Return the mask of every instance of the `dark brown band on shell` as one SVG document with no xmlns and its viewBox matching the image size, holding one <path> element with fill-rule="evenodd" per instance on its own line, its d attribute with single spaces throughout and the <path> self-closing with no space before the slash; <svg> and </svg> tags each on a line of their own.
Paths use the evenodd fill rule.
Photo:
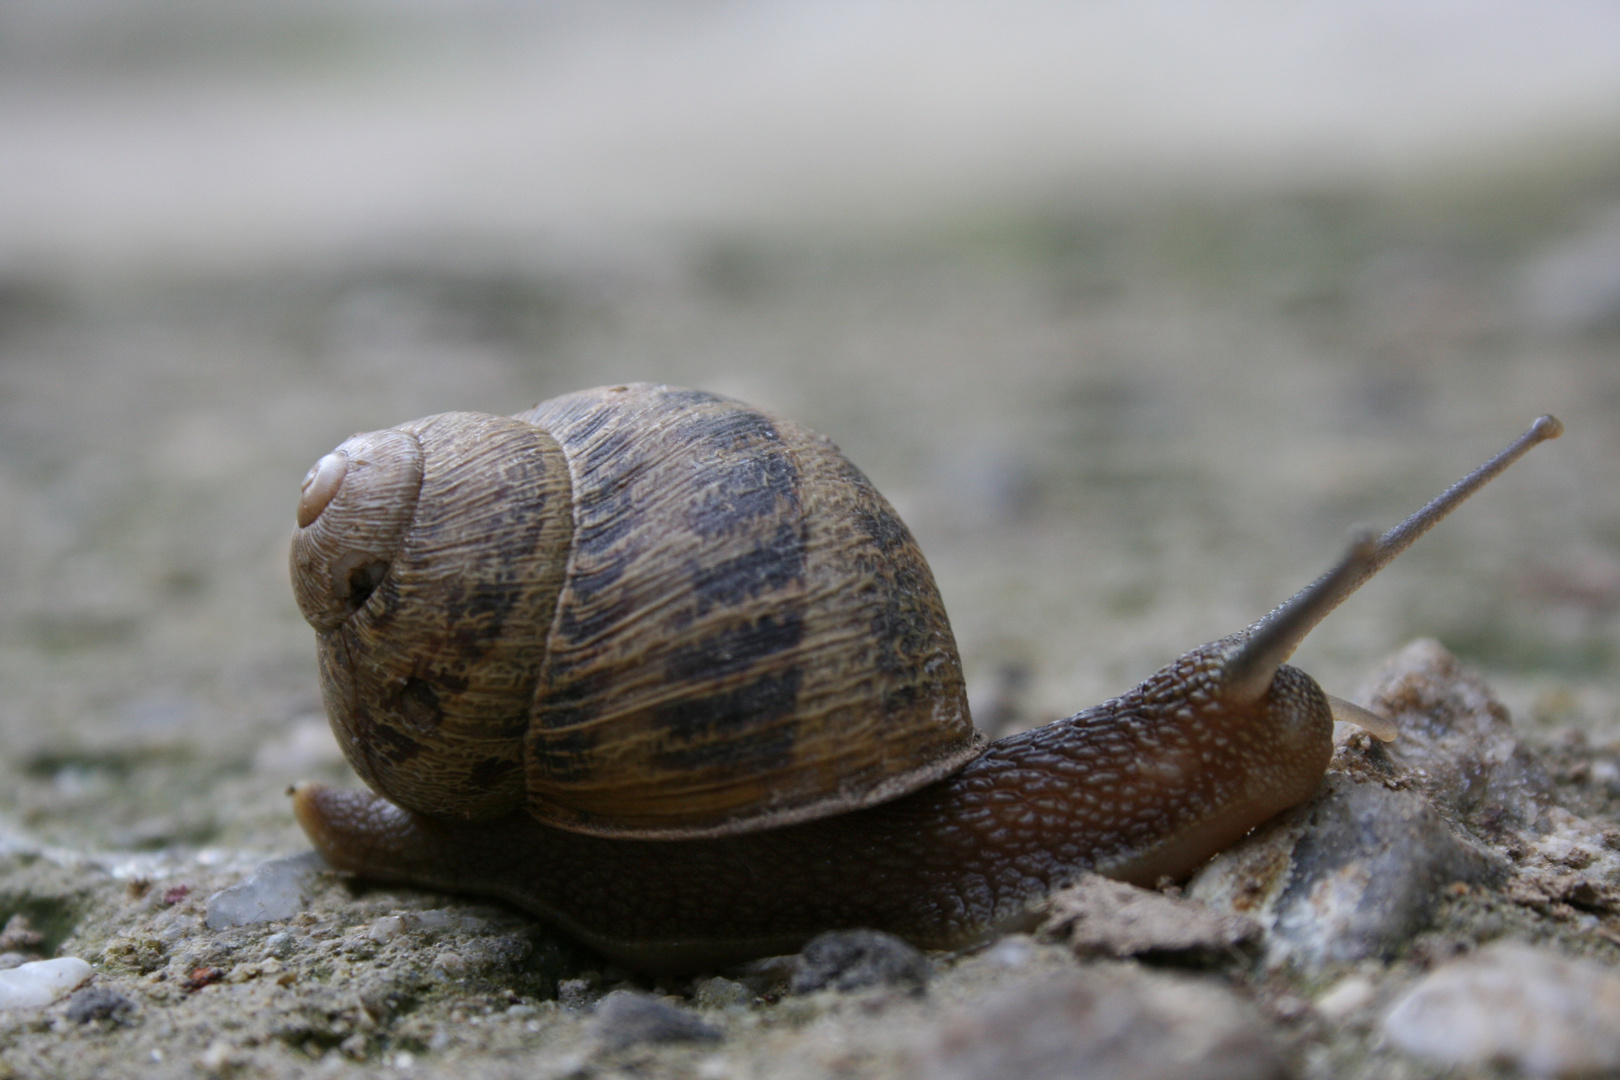
<svg viewBox="0 0 1620 1080">
<path fill-rule="evenodd" d="M 566 451 L 572 473 L 576 523 L 573 563 L 559 603 L 529 740 L 530 810 L 541 821 L 580 832 L 645 837 L 724 835 L 834 814 L 894 797 L 950 772 L 977 753 L 954 642 L 934 581 L 912 537 L 887 503 L 829 441 L 790 423 L 716 395 L 640 384 L 560 397 L 520 416 L 550 430 Z"/>
</svg>

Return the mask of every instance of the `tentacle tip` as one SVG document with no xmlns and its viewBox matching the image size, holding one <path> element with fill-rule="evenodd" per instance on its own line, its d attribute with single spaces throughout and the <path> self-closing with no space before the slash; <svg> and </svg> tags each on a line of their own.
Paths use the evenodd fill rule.
<svg viewBox="0 0 1620 1080">
<path fill-rule="evenodd" d="M 289 784 L 286 790 L 287 795 L 297 801 L 306 801 L 316 798 L 323 792 L 330 789 L 329 785 L 316 781 L 299 780 Z"/>
<path fill-rule="evenodd" d="M 318 842 L 318 835 L 324 828 L 325 815 L 321 803 L 321 796 L 328 790 L 327 785 L 316 782 L 302 781 L 289 785 L 286 794 L 292 798 L 294 815 L 307 835 Z"/>
<path fill-rule="evenodd" d="M 345 869 L 364 853 L 377 828 L 379 804 L 389 806 L 370 792 L 334 787 L 318 782 L 298 782 L 288 789 L 293 801 L 294 816 L 316 849 L 332 865 Z"/>
<path fill-rule="evenodd" d="M 1561 436 L 1564 431 L 1564 425 L 1555 417 L 1546 413 L 1535 420 L 1530 429 L 1530 434 L 1539 441 L 1555 439 Z"/>
</svg>

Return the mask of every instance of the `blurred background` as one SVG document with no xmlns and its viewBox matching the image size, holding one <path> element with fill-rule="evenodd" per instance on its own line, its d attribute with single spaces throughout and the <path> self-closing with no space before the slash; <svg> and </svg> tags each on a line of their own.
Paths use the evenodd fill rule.
<svg viewBox="0 0 1620 1080">
<path fill-rule="evenodd" d="M 1053 719 L 1123 690 L 1188 647 L 1244 626 L 1326 567 L 1357 523 L 1388 527 L 1549 410 L 1570 428 L 1408 554 L 1318 631 L 1297 659 L 1333 692 L 1349 695 L 1381 658 L 1413 635 L 1433 634 L 1489 674 L 1523 722 L 1620 739 L 1620 6 L 1596 0 L 1318 0 L 1314 2 L 835 0 L 640 2 L 109 0 L 0 2 L 0 671 L 0 834 L 92 849 L 290 850 L 301 845 L 281 791 L 291 779 L 345 775 L 320 712 L 312 644 L 286 586 L 286 546 L 303 471 L 348 434 L 454 408 L 510 413 L 564 391 L 639 378 L 704 387 L 767 406 L 831 435 L 897 504 L 932 561 L 953 618 L 980 719 L 1022 725 Z"/>
</svg>

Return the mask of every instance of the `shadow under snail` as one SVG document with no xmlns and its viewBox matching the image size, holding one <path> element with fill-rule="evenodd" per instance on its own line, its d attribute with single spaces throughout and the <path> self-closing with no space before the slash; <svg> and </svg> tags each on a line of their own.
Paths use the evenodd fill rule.
<svg viewBox="0 0 1620 1080">
<path fill-rule="evenodd" d="M 956 648 L 931 574 L 907 529 L 865 477 L 824 437 L 739 402 L 705 393 L 637 383 L 565 395 L 512 418 L 454 412 L 351 438 L 314 465 L 304 482 L 290 564 L 298 603 L 317 633 L 323 700 L 346 757 L 379 795 L 304 783 L 294 790 L 296 816 L 329 864 L 370 878 L 501 897 L 549 920 L 615 961 L 646 971 L 690 971 L 791 950 L 825 929 L 876 927 L 930 948 L 961 948 L 1027 924 L 1039 899 L 1089 870 L 1141 885 L 1187 874 L 1252 828 L 1313 794 L 1329 764 L 1335 715 L 1393 737 L 1384 720 L 1328 695 L 1285 659 L 1328 612 L 1455 506 L 1561 425 L 1544 416 L 1513 444 L 1382 538 L 1360 536 L 1335 568 L 1246 630 L 1192 650 L 1127 693 L 1063 720 L 987 743 L 971 727 Z"/>
</svg>

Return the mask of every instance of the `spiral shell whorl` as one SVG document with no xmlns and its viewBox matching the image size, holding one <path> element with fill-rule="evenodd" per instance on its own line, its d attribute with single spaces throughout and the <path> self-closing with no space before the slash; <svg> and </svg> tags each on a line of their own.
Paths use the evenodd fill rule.
<svg viewBox="0 0 1620 1080">
<path fill-rule="evenodd" d="M 333 627 L 317 626 L 323 692 L 329 716 L 349 761 L 368 783 L 398 804 L 422 813 L 471 820 L 507 813 L 524 803 L 523 736 L 572 535 L 568 473 L 557 444 L 542 430 L 507 417 L 451 412 L 364 437 L 420 446 L 420 495 L 411 502 L 402 540 L 375 589 L 353 615 Z M 392 524 L 402 507 L 390 506 L 376 513 Z M 350 537 L 366 536 L 368 522 L 349 526 Z M 339 495 L 359 479 L 346 477 Z"/>
<path fill-rule="evenodd" d="M 869 482 L 827 439 L 725 397 L 639 383 L 566 395 L 514 418 L 447 413 L 351 440 L 315 466 L 305 484 L 292 563 L 301 606 L 317 632 L 323 693 L 333 727 L 354 769 L 378 792 L 407 810 L 442 818 L 484 820 L 524 806 L 538 821 L 583 833 L 654 838 L 726 835 L 821 817 L 891 799 L 947 774 L 978 753 L 954 642 L 933 577 L 907 529 Z"/>
<path fill-rule="evenodd" d="M 422 450 L 416 438 L 402 430 L 388 430 L 352 436 L 314 465 L 305 479 L 290 562 L 295 598 L 305 618 L 319 631 L 331 631 L 353 615 L 368 599 L 396 557 L 414 514 L 423 476 Z"/>
</svg>

